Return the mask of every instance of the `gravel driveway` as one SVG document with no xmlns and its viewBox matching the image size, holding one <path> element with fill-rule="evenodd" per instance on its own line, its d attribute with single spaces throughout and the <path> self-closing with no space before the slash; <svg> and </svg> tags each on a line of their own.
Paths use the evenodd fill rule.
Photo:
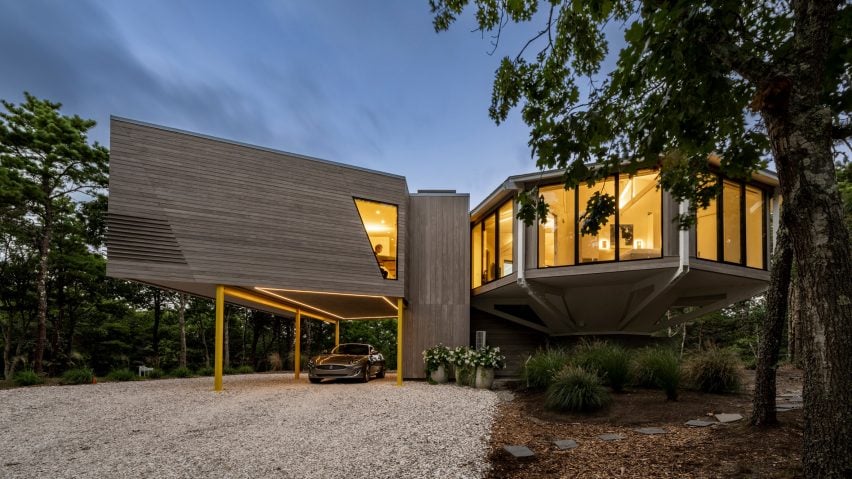
<svg viewBox="0 0 852 479">
<path fill-rule="evenodd" d="M 291 374 L 260 374 L 226 377 L 224 393 L 212 393 L 212 378 L 179 379 L 60 387 L 35 387 L 0 391 L 0 477 L 253 477 L 326 478 L 479 477 L 485 473 L 487 441 L 498 398 L 493 392 L 447 385 L 433 386 L 420 382 L 408 382 L 401 389 L 388 379 L 362 384 L 323 384 L 293 383 Z"/>
</svg>

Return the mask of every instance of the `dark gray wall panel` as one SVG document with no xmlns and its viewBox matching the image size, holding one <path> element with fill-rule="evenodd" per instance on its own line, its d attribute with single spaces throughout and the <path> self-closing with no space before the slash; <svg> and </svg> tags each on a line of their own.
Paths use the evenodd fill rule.
<svg viewBox="0 0 852 479">
<path fill-rule="evenodd" d="M 469 344 L 470 310 L 470 272 L 469 195 L 445 194 L 417 194 L 411 196 L 409 204 L 409 265 L 407 283 L 409 304 L 405 324 L 404 357 L 403 370 L 406 377 L 425 378 L 422 350 L 441 343 L 450 347 Z"/>
<path fill-rule="evenodd" d="M 385 174 L 114 118 L 111 122 L 111 161 L 109 214 L 108 275 L 157 283 L 157 280 L 283 288 L 402 296 L 404 292 L 408 191 L 403 177 Z M 398 205 L 398 281 L 383 280 L 352 197 Z M 161 251 L 169 263 L 147 257 Z M 145 233 L 146 225 L 154 225 L 152 232 Z"/>
</svg>

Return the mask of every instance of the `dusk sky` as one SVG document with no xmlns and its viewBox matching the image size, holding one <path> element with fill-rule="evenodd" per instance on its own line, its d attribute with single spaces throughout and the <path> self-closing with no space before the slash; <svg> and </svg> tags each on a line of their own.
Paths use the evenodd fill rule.
<svg viewBox="0 0 852 479">
<path fill-rule="evenodd" d="M 472 208 L 509 175 L 536 170 L 527 145 L 527 129 L 516 112 L 508 122 L 497 127 L 487 116 L 493 74 L 502 55 L 514 55 L 537 25 L 509 26 L 495 55 L 489 56 L 490 38 L 476 33 L 471 10 L 449 32 L 435 34 L 427 0 L 398 2 L 308 1 L 43 1 L 0 0 L 0 65 L 0 98 L 19 103 L 23 90 L 64 104 L 63 111 L 99 121 L 91 137 L 108 145 L 108 119 L 110 114 L 243 142 L 404 175 L 411 189 L 442 188 L 471 193 Z"/>
</svg>

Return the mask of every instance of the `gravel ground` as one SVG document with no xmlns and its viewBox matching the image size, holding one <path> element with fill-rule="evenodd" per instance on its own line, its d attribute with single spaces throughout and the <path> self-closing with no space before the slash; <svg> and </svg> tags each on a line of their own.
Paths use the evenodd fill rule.
<svg viewBox="0 0 852 479">
<path fill-rule="evenodd" d="M 491 425 L 499 397 L 492 392 L 448 385 L 433 386 L 420 382 L 408 382 L 400 389 L 391 378 L 363 384 L 308 384 L 305 379 L 293 383 L 291 373 L 226 376 L 224 393 L 212 393 L 212 378 L 179 379 L 76 386 L 33 387 L 0 391 L 0 477 L 208 477 L 359 478 L 482 477 L 487 471 L 486 457 Z"/>
</svg>

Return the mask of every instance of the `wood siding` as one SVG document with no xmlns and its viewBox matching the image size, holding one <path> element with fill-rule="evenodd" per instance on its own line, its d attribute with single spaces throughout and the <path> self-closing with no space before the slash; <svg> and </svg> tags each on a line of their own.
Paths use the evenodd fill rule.
<svg viewBox="0 0 852 479">
<path fill-rule="evenodd" d="M 304 290 L 374 294 L 401 298 L 404 292 L 407 237 L 408 195 L 405 179 L 401 177 L 129 121 L 113 118 L 111 122 L 111 151 L 107 273 L 111 276 L 148 282 L 186 282 L 200 284 L 224 284 L 247 287 L 262 286 Z M 398 280 L 383 279 L 352 197 L 398 205 Z"/>
<path fill-rule="evenodd" d="M 403 370 L 406 378 L 425 378 L 422 350 L 441 343 L 450 347 L 469 344 L 470 326 L 470 249 L 469 226 L 469 195 L 449 194 L 423 194 L 411 195 L 409 206 L 409 223 L 408 274 L 407 283 L 409 304 L 404 329 L 404 357 Z"/>
<path fill-rule="evenodd" d="M 501 351 L 506 357 L 506 368 L 496 371 L 497 375 L 502 376 L 515 377 L 520 376 L 522 366 L 530 355 L 540 348 L 545 347 L 548 343 L 548 335 L 474 308 L 471 312 L 471 322 L 470 341 L 474 341 L 475 331 L 486 331 L 486 343 L 491 346 L 500 347 Z"/>
</svg>

